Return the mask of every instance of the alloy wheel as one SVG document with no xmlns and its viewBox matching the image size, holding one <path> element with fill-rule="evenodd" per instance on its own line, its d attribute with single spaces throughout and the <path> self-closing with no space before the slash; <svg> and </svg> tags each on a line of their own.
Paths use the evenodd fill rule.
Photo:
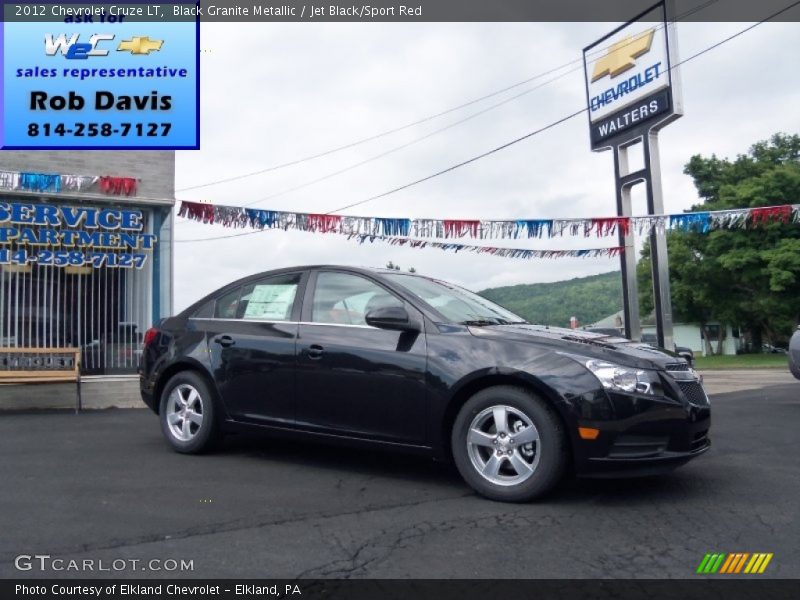
<svg viewBox="0 0 800 600">
<path fill-rule="evenodd" d="M 203 400 L 196 388 L 189 384 L 181 383 L 173 389 L 168 398 L 166 417 L 168 427 L 171 434 L 179 441 L 186 442 L 194 438 L 200 430 L 203 423 Z"/>
<path fill-rule="evenodd" d="M 539 432 L 530 417 L 517 408 L 506 405 L 496 405 L 483 410 L 475 416 L 470 425 L 466 440 L 468 455 L 473 466 L 482 477 L 493 484 L 505 486 L 517 486 L 532 476 L 538 466 L 540 458 Z"/>
</svg>

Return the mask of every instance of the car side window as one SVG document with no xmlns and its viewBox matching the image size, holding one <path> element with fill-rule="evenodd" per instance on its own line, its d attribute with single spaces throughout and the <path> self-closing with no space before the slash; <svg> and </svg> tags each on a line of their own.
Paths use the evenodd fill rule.
<svg viewBox="0 0 800 600">
<path fill-rule="evenodd" d="M 291 321 L 292 311 L 300 282 L 301 275 L 298 273 L 272 277 L 244 286 L 238 302 L 237 318 L 246 320 Z"/>
<path fill-rule="evenodd" d="M 386 306 L 403 306 L 403 302 L 380 286 L 364 277 L 352 274 L 332 272 L 322 272 L 318 274 L 313 299 L 311 320 L 316 323 L 321 323 L 351 325 L 366 325 L 365 315 L 373 309 Z"/>
<path fill-rule="evenodd" d="M 210 300 L 202 305 L 201 307 L 196 310 L 193 316 L 195 318 L 213 318 L 214 314 L 214 310 L 215 304 L 214 300 Z"/>
<path fill-rule="evenodd" d="M 217 299 L 214 314 L 215 318 L 228 319 L 235 319 L 238 311 L 239 297 L 241 292 L 241 288 L 236 288 L 236 289 Z"/>
</svg>

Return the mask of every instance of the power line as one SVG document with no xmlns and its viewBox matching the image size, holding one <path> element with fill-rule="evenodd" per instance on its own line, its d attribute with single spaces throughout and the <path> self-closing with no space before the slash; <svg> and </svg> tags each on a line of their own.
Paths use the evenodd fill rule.
<svg viewBox="0 0 800 600">
<path fill-rule="evenodd" d="M 587 109 L 583 108 L 533 131 L 480 154 L 424 177 L 360 201 L 355 202 L 336 209 L 325 214 L 331 214 L 370 202 L 396 193 L 455 170 L 489 156 L 550 129 L 567 121 L 587 111 Z"/>
<path fill-rule="evenodd" d="M 557 81 L 572 73 L 583 70 L 583 64 L 580 64 L 542 83 L 482 109 L 450 124 L 432 131 L 420 137 L 329 173 L 245 204 L 242 206 L 247 207 L 282 196 L 300 190 L 343 174 L 421 142 L 432 137 L 478 117 Z M 679 18 L 685 18 L 714 3 L 719 0 L 709 0 L 704 4 L 683 14 Z M 607 47 L 589 53 L 588 56 L 593 56 L 606 51 Z M 583 58 L 572 62 L 583 63 Z M 636 38 L 633 38 L 630 43 L 634 43 Z M 663 28 L 663 23 L 658 27 Z"/>
<path fill-rule="evenodd" d="M 582 65 L 563 73 L 534 87 L 517 94 L 469 115 L 408 142 L 367 158 L 343 168 L 284 190 L 242 205 L 246 207 L 265 201 L 305 188 L 345 173 L 421 142 L 443 132 L 469 121 L 545 86 L 583 68 Z"/>
<path fill-rule="evenodd" d="M 481 102 L 566 68 L 583 62 L 583 56 L 523 80 L 477 98 L 409 123 L 321 152 L 254 171 L 178 189 L 177 192 L 203 188 L 264 174 L 327 156 L 419 125 Z M 425 139 L 494 109 L 557 80 L 578 69 L 570 70 L 538 86 L 503 101 L 423 137 L 324 177 L 261 199 L 256 202 L 279 196 L 345 172 Z M 706 2 L 677 16 L 674 21 L 683 20 L 720 0 L 707 0 Z M 608 50 L 607 46 L 592 51 L 586 56 L 594 56 Z M 658 28 L 664 28 L 662 23 Z"/>
<path fill-rule="evenodd" d="M 202 188 L 268 173 L 323 157 L 367 143 L 422 124 L 478 103 L 541 78 L 582 61 L 582 59 L 576 59 L 523 80 L 496 91 L 409 123 L 324 151 L 254 171 L 209 182 L 186 187 L 175 190 L 179 192 Z"/>
<path fill-rule="evenodd" d="M 588 109 L 584 108 L 559 119 L 516 139 L 494 148 L 488 151 L 425 177 L 363 200 L 343 206 L 323 214 L 333 214 L 395 193 L 459 168 L 502 150 L 508 147 L 554 127 L 573 118 L 583 113 Z M 261 230 L 207 238 L 188 240 L 176 240 L 176 242 L 188 242 L 223 239 L 230 237 L 239 237 L 261 232 Z"/>
<path fill-rule="evenodd" d="M 561 124 L 587 111 L 587 108 L 582 108 L 542 127 L 487 151 L 424 177 L 362 200 L 338 208 L 323 214 L 332 214 L 388 196 L 417 185 L 460 168 L 501 151 Z M 755 23 L 723 39 L 672 65 L 671 70 L 689 62 L 724 44 L 729 42 L 766 22 L 771 20 L 800 4 L 800 0 L 796 0 L 795 2 Z M 178 243 L 209 241 L 239 237 L 272 230 L 258 230 L 227 235 L 185 240 L 174 240 Z"/>
<path fill-rule="evenodd" d="M 481 154 L 419 179 L 374 196 L 336 209 L 325 214 L 335 213 L 385 197 L 414 186 L 467 165 L 498 152 L 569 120 L 587 111 L 587 108 L 583 108 L 543 127 Z M 798 5 L 800 0 L 797 0 L 790 5 L 772 14 L 758 22 L 723 39 L 682 60 L 670 67 L 670 71 L 697 58 L 718 47 L 744 34 L 767 21 L 771 20 Z"/>
</svg>

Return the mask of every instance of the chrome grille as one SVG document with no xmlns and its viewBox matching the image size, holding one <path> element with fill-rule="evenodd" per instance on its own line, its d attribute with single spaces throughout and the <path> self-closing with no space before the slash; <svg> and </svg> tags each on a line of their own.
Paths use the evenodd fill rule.
<svg viewBox="0 0 800 600">
<path fill-rule="evenodd" d="M 687 363 L 672 363 L 666 365 L 665 370 L 675 372 L 684 371 L 688 371 L 690 368 Z"/>
</svg>

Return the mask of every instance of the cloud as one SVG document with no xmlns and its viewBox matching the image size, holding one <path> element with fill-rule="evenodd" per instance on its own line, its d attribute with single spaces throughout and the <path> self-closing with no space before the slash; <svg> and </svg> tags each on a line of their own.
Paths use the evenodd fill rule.
<svg viewBox="0 0 800 600">
<path fill-rule="evenodd" d="M 208 24 L 202 24 L 203 46 L 212 51 L 202 55 L 202 150 L 178 153 L 176 188 L 255 170 L 311 154 L 414 121 L 581 57 L 580 49 L 612 28 L 610 24 L 479 23 L 369 24 L 360 23 Z M 734 156 L 777 131 L 797 132 L 799 123 L 800 81 L 791 76 L 800 48 L 797 23 L 767 23 L 682 67 L 685 115 L 661 133 L 661 165 L 666 211 L 681 211 L 698 201 L 690 179 L 681 171 L 692 154 Z M 350 214 L 458 218 L 574 217 L 613 215 L 615 207 L 611 153 L 590 153 L 586 117 L 582 116 L 476 163 L 407 190 L 353 209 Z M 382 266 L 389 261 L 477 289 L 499 285 L 560 280 L 618 269 L 616 259 L 517 260 L 357 243 L 333 236 L 273 231 L 219 241 L 176 245 L 175 296 L 177 311 L 236 277 L 283 266 L 324 263 Z M 584 106 L 583 72 L 576 71 L 497 109 L 344 174 L 255 205 L 273 209 L 325 212 L 427 175 L 535 129 Z M 179 199 L 201 199 L 235 205 L 250 203 L 325 175 L 414 140 L 500 100 L 541 83 L 536 81 L 508 93 L 412 128 L 330 156 L 252 178 L 177 194 Z M 681 23 L 678 27 L 681 56 L 686 57 L 746 26 L 742 24 Z M 538 248 L 614 245 L 613 239 L 561 239 L 505 244 Z M 176 239 L 223 235 L 232 231 L 177 219 Z M 643 200 L 638 200 L 635 213 L 644 212 Z"/>
</svg>

